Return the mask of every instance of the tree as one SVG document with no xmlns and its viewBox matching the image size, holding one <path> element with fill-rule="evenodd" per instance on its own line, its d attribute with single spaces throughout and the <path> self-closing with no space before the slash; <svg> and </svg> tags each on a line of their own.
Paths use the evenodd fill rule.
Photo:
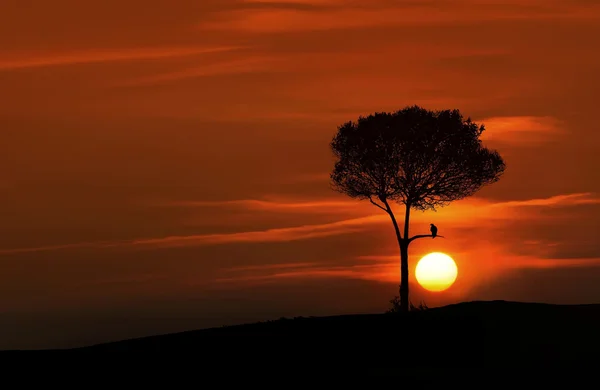
<svg viewBox="0 0 600 390">
<path fill-rule="evenodd" d="M 415 105 L 390 113 L 375 113 L 341 125 L 330 144 L 336 160 L 331 176 L 332 189 L 359 200 L 368 200 L 374 205 L 388 214 L 393 225 L 400 250 L 400 289 L 401 311 L 407 312 L 409 308 L 408 263 L 408 247 L 414 240 L 433 236 L 424 234 L 409 236 L 409 222 L 411 209 L 423 211 L 436 209 L 452 202 L 472 195 L 484 186 L 498 181 L 505 170 L 505 164 L 498 152 L 485 148 L 479 139 L 485 128 L 463 117 L 459 110 L 430 111 Z M 404 229 L 402 234 L 391 205 L 392 201 L 405 206 Z"/>
</svg>

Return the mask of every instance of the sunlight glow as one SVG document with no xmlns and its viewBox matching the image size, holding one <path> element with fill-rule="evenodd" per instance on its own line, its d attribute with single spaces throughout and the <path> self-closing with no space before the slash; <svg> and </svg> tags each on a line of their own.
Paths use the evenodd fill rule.
<svg viewBox="0 0 600 390">
<path fill-rule="evenodd" d="M 416 266 L 415 275 L 418 282 L 421 286 L 427 290 L 435 292 L 443 291 L 449 288 L 456 280 L 458 272 L 457 267 L 453 259 L 449 256 L 443 253 L 437 252 L 427 254 L 421 259 Z"/>
</svg>

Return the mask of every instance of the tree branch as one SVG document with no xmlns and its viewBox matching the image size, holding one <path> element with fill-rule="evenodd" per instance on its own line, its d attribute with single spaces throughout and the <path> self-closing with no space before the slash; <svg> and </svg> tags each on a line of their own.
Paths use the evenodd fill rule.
<svg viewBox="0 0 600 390">
<path fill-rule="evenodd" d="M 386 211 L 390 217 L 392 221 L 396 234 L 399 246 L 402 250 L 403 241 L 402 243 L 402 237 L 395 217 L 393 211 L 390 206 L 388 202 L 387 202 L 384 197 L 382 200 L 384 203 L 386 207 Z"/>
<path fill-rule="evenodd" d="M 418 235 L 411 237 L 408 241 L 409 243 L 413 241 L 414 240 L 422 238 L 434 237 L 431 235 Z M 445 238 L 445 237 L 440 235 L 436 235 L 435 238 Z"/>
<path fill-rule="evenodd" d="M 407 203 L 406 205 L 404 227 L 404 235 L 405 239 L 408 238 L 409 234 L 409 226 L 410 210 L 411 206 L 410 203 Z"/>
<path fill-rule="evenodd" d="M 372 197 L 369 197 L 369 200 L 372 204 L 381 209 L 387 213 L 389 214 L 389 211 L 385 208 L 380 205 L 374 201 L 373 201 Z"/>
</svg>

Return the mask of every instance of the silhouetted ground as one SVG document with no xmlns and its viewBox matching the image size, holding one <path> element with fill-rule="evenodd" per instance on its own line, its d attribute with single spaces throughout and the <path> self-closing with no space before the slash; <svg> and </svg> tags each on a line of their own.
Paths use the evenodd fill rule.
<svg viewBox="0 0 600 390">
<path fill-rule="evenodd" d="M 38 351 L 5 351 L 2 356 L 22 361 L 26 358 L 74 359 L 93 365 L 103 361 L 103 367 L 125 361 L 133 367 L 138 363 L 166 365 L 183 360 L 196 368 L 194 374 L 203 378 L 216 377 L 224 379 L 243 375 L 289 378 L 322 377 L 338 375 L 347 379 L 366 375 L 389 376 L 400 375 L 426 376 L 430 374 L 457 376 L 492 370 L 501 375 L 509 373 L 553 373 L 547 368 L 596 367 L 600 361 L 600 305 L 578 305 L 568 306 L 494 301 L 464 303 L 402 315 L 354 315 L 330 317 L 285 319 L 261 323 L 210 329 L 135 339 L 68 350 Z"/>
</svg>

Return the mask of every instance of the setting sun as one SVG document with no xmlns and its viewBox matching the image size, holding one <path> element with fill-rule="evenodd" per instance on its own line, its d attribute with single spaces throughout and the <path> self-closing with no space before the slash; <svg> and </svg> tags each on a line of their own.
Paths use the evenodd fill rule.
<svg viewBox="0 0 600 390">
<path fill-rule="evenodd" d="M 420 285 L 427 290 L 435 292 L 446 290 L 454 283 L 457 277 L 457 267 L 453 259 L 449 256 L 443 253 L 435 252 L 426 255 L 417 263 L 415 274 L 417 280 Z"/>
</svg>

